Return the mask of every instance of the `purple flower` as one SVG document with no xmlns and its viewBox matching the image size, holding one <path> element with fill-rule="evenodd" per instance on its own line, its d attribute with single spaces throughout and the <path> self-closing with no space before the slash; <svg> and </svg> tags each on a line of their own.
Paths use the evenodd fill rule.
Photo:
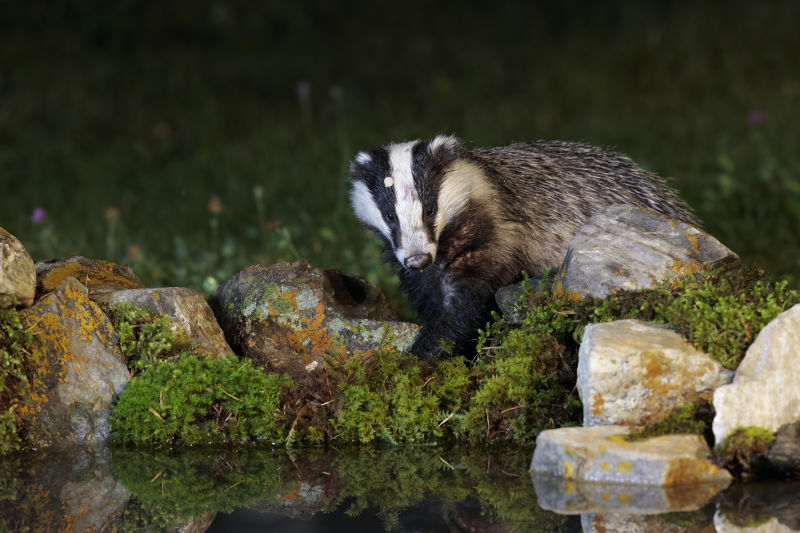
<svg viewBox="0 0 800 533">
<path fill-rule="evenodd" d="M 746 120 L 746 124 L 751 127 L 759 126 L 765 123 L 767 119 L 766 115 L 763 111 L 756 109 L 752 109 L 747 115 Z"/>
<path fill-rule="evenodd" d="M 34 224 L 39 224 L 45 221 L 47 217 L 47 212 L 45 208 L 41 206 L 37 206 L 33 209 L 30 220 Z"/>
</svg>

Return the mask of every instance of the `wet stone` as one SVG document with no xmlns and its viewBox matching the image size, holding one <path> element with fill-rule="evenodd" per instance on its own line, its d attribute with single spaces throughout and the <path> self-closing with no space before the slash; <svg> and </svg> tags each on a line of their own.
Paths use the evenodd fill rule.
<svg viewBox="0 0 800 533">
<path fill-rule="evenodd" d="M 133 271 L 130 266 L 102 260 L 91 259 L 81 256 L 73 256 L 36 263 L 36 289 L 37 297 L 52 290 L 65 281 L 69 277 L 75 278 L 87 288 L 90 295 L 122 289 L 142 288 L 143 286 Z"/>
<path fill-rule="evenodd" d="M 0 308 L 16 305 L 26 307 L 32 304 L 34 300 L 36 276 L 34 265 L 30 255 L 18 239 L 0 227 Z"/>
</svg>

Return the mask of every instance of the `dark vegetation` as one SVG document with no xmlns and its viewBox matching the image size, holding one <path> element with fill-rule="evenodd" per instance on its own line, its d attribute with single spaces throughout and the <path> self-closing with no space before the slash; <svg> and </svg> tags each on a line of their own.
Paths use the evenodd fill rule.
<svg viewBox="0 0 800 533">
<path fill-rule="evenodd" d="M 472 145 L 492 145 L 527 139 L 580 140 L 618 149 L 672 181 L 714 234 L 743 257 L 797 287 L 800 220 L 799 139 L 796 125 L 800 123 L 799 4 L 790 1 L 709 3 L 683 1 L 630 3 L 508 2 L 488 9 L 479 3 L 409 3 L 387 15 L 386 6 L 365 2 L 304 2 L 252 4 L 232 0 L 202 3 L 179 0 L 157 5 L 93 0 L 79 3 L 14 2 L 0 7 L 0 224 L 22 240 L 37 260 L 74 253 L 132 264 L 146 285 L 194 286 L 208 291 L 246 265 L 307 257 L 313 264 L 363 275 L 397 297 L 394 277 L 380 264 L 378 244 L 357 224 L 347 204 L 345 178 L 348 161 L 359 150 L 397 140 L 455 132 Z"/>
<path fill-rule="evenodd" d="M 174 342 L 167 317 L 154 317 L 128 306 L 112 313 L 116 329 L 132 334 L 121 345 L 129 365 L 141 371 L 122 393 L 110 423 L 117 442 L 171 447 L 217 443 L 281 443 L 290 448 L 306 444 L 345 443 L 468 443 L 480 445 L 505 442 L 520 446 L 531 445 L 541 430 L 580 423 L 581 405 L 575 387 L 578 346 L 586 324 L 630 317 L 668 324 L 686 336 L 696 347 L 717 357 L 721 363 L 735 369 L 758 331 L 783 310 L 800 302 L 800 293 L 785 288 L 785 282 L 771 283 L 760 270 L 703 273 L 650 290 L 616 293 L 603 300 L 590 298 L 579 301 L 527 288 L 517 305 L 517 315 L 525 317 L 518 325 L 499 318 L 483 332 L 476 358 L 470 362 L 458 356 L 429 365 L 385 347 L 352 358 L 331 352 L 322 368 L 301 384 L 252 366 L 248 360 L 198 358 L 194 351 Z M 676 409 L 654 425 L 640 429 L 632 439 L 681 432 L 707 434 L 714 411 L 705 398 Z"/>
</svg>

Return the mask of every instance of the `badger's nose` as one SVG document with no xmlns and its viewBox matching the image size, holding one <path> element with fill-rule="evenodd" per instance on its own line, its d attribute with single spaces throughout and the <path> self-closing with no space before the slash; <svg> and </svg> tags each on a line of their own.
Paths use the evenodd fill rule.
<svg viewBox="0 0 800 533">
<path fill-rule="evenodd" d="M 432 257 L 430 253 L 422 253 L 407 257 L 404 261 L 406 267 L 412 269 L 422 270 L 428 266 L 432 263 Z"/>
</svg>

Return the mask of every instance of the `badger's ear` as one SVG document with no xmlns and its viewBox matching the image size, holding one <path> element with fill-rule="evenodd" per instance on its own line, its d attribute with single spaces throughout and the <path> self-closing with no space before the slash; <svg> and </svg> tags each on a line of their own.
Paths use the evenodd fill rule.
<svg viewBox="0 0 800 533">
<path fill-rule="evenodd" d="M 358 153 L 353 161 L 351 161 L 349 169 L 349 178 L 352 182 L 360 178 L 358 175 L 360 170 L 365 166 L 372 162 L 372 156 L 367 152 L 362 151 Z"/>
<path fill-rule="evenodd" d="M 455 161 L 458 157 L 461 149 L 461 141 L 454 136 L 438 135 L 429 143 L 429 149 L 433 157 L 438 160 L 449 162 Z"/>
</svg>

